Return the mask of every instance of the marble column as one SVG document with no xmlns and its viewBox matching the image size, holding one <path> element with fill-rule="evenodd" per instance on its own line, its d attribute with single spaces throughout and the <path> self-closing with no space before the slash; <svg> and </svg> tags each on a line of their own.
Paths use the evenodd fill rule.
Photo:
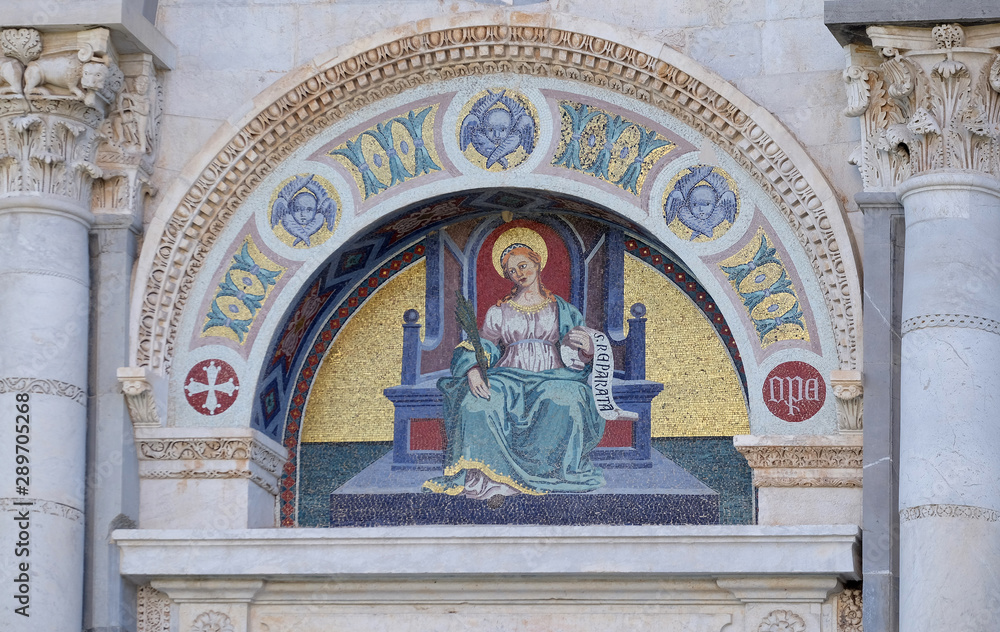
<svg viewBox="0 0 1000 632">
<path fill-rule="evenodd" d="M 895 192 L 904 209 L 906 239 L 901 316 L 899 479 L 899 629 L 909 632 L 994 629 L 1000 601 L 994 588 L 1000 579 L 1000 427 L 994 422 L 1000 398 L 995 385 L 1000 365 L 1000 99 L 1000 26 L 943 24 L 930 27 L 869 26 L 866 32 L 873 48 L 851 47 L 852 64 L 844 74 L 849 90 L 848 115 L 861 117 L 862 145 L 853 156 L 868 192 Z"/>
<path fill-rule="evenodd" d="M 907 240 L 902 313 L 900 471 L 900 630 L 989 629 L 995 624 L 998 603 L 995 589 L 1000 577 L 1000 426 L 995 422 L 1000 399 L 996 386 L 1000 351 L 1000 181 L 971 173 L 927 173 L 902 182 L 897 192 L 905 210 Z"/>
<path fill-rule="evenodd" d="M 105 90 L 105 82 L 117 72 L 107 29 L 43 35 L 28 28 L 4 31 L 1 45 L 7 62 L 23 67 L 36 63 L 50 68 L 42 84 L 34 89 L 18 84 L 15 92 L 0 98 L 0 383 L 0 499 L 1 519 L 0 618 L 6 631 L 81 630 L 83 590 L 88 376 L 88 326 L 90 305 L 89 232 L 94 219 L 90 211 L 91 180 L 101 172 L 93 160 L 104 109 L 114 96 Z M 81 66 L 81 75 L 63 75 L 55 68 Z"/>
</svg>

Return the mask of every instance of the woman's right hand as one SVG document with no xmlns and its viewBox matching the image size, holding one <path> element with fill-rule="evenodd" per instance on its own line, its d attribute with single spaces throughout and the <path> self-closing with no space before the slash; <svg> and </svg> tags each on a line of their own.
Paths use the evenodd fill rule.
<svg viewBox="0 0 1000 632">
<path fill-rule="evenodd" d="M 481 371 L 480 367 L 476 366 L 471 369 L 467 372 L 467 379 L 471 393 L 477 397 L 485 399 L 490 399 L 490 389 L 486 384 Z"/>
</svg>

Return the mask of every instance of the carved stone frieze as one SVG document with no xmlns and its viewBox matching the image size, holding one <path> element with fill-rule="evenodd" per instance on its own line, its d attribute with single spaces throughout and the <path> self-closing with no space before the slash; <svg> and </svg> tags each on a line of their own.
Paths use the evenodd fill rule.
<svg viewBox="0 0 1000 632">
<path fill-rule="evenodd" d="M 841 432 L 860 432 L 863 428 L 863 386 L 861 373 L 857 371 L 833 371 L 830 382 L 835 396 L 838 414 L 838 426 Z"/>
<path fill-rule="evenodd" d="M 136 442 L 140 460 L 165 462 L 174 461 L 248 461 L 259 467 L 265 472 L 273 476 L 278 475 L 287 460 L 287 456 L 258 438 L 249 436 L 216 438 L 212 437 L 205 438 L 137 436 Z"/>
<path fill-rule="evenodd" d="M 856 49 L 852 63 L 844 74 L 848 95 L 847 116 L 861 116 L 863 137 L 861 146 L 852 154 L 851 162 L 859 167 L 866 191 L 893 191 L 898 183 L 912 176 L 940 169 L 975 170 L 995 177 L 1000 176 L 1000 47 L 996 46 L 1000 25 L 987 25 L 964 28 L 956 23 L 929 28 L 869 26 L 867 33 L 881 60 Z"/>
<path fill-rule="evenodd" d="M 846 589 L 838 596 L 837 609 L 837 632 L 863 632 L 862 621 L 863 606 L 861 589 Z"/>
<path fill-rule="evenodd" d="M 834 219 L 840 208 L 826 208 L 836 197 L 817 173 L 800 167 L 782 144 L 790 138 L 778 138 L 714 88 L 675 65 L 624 44 L 566 29 L 522 23 L 457 26 L 403 37 L 323 67 L 269 105 L 243 127 L 201 173 L 169 218 L 147 262 L 146 286 L 140 297 L 142 311 L 134 348 L 136 364 L 161 372 L 168 371 L 180 316 L 188 302 L 190 291 L 207 255 L 233 214 L 264 178 L 298 148 L 337 121 L 380 100 L 421 85 L 452 78 L 510 73 L 570 80 L 604 88 L 647 103 L 684 122 L 729 153 L 763 187 L 796 232 L 822 288 L 834 328 L 841 367 L 857 367 L 857 319 L 860 315 L 860 290 L 853 276 L 854 256 L 843 222 Z"/>
<path fill-rule="evenodd" d="M 755 487 L 861 488 L 862 484 L 862 473 L 863 459 L 861 434 L 857 433 L 834 436 L 738 436 L 734 438 L 734 445 L 744 456 L 753 471 L 753 483 Z"/>
<path fill-rule="evenodd" d="M 171 604 L 167 595 L 146 584 L 137 589 L 137 617 L 136 626 L 137 632 L 171 632 Z"/>
<path fill-rule="evenodd" d="M 82 406 L 86 406 L 87 391 L 79 386 L 56 380 L 22 377 L 5 377 L 0 379 L 0 393 L 17 392 L 41 394 L 68 398 Z"/>
</svg>

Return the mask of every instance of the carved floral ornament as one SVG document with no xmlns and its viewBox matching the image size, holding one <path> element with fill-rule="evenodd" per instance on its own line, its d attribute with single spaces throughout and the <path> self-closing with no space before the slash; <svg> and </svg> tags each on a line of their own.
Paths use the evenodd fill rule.
<svg viewBox="0 0 1000 632">
<path fill-rule="evenodd" d="M 164 202 L 157 215 L 162 219 L 162 234 L 150 234 L 140 259 L 138 278 L 149 279 L 144 287 L 136 287 L 133 340 L 134 363 L 161 373 L 169 371 L 180 316 L 207 255 L 232 216 L 259 184 L 300 146 L 347 115 L 416 86 L 459 77 L 511 73 L 572 80 L 610 90 L 647 103 L 690 126 L 728 152 L 764 189 L 796 232 L 822 288 L 835 332 L 841 367 L 857 367 L 857 319 L 860 314 L 860 291 L 855 273 L 855 256 L 836 198 L 819 171 L 774 118 L 764 113 L 753 119 L 741 108 L 753 106 L 747 98 L 676 52 L 637 36 L 628 40 L 649 52 L 581 32 L 586 21 L 547 17 L 558 25 L 565 20 L 569 29 L 529 25 L 481 24 L 437 30 L 401 37 L 352 56 L 336 58 L 247 119 L 238 133 L 215 155 L 184 195 Z"/>
<path fill-rule="evenodd" d="M 965 169 L 1000 176 L 1000 48 L 995 46 L 998 27 L 993 25 L 964 28 L 956 23 L 927 29 L 908 27 L 869 27 L 868 35 L 879 56 L 865 55 L 863 50 L 855 50 L 851 64 L 844 73 L 848 96 L 847 116 L 861 117 L 863 136 L 861 145 L 852 154 L 850 162 L 860 168 L 865 191 L 893 191 L 896 185 L 909 177 L 938 169 Z"/>
</svg>

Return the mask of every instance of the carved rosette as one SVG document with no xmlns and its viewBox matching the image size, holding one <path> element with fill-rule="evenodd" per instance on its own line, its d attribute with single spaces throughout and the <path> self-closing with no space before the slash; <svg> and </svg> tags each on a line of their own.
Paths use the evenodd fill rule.
<svg viewBox="0 0 1000 632">
<path fill-rule="evenodd" d="M 775 610 L 768 614 L 762 621 L 758 627 L 758 632 L 805 632 L 806 628 L 805 621 L 798 615 L 792 611 L 784 610 Z"/>
<path fill-rule="evenodd" d="M 230 618 L 226 614 L 215 611 L 207 611 L 197 616 L 188 632 L 236 632 Z"/>
<path fill-rule="evenodd" d="M 852 64 L 844 73 L 848 96 L 847 116 L 861 116 L 863 137 L 861 146 L 852 154 L 851 162 L 859 167 L 866 191 L 894 191 L 896 185 L 911 176 L 940 169 L 974 170 L 1000 178 L 1000 49 L 994 45 L 1000 32 L 1000 26 L 988 25 L 965 28 L 955 24 L 937 26 L 932 29 L 911 27 L 869 27 L 867 34 L 882 61 L 857 49 L 853 53 Z"/>
<path fill-rule="evenodd" d="M 100 126 L 109 103 L 113 101 L 120 86 L 120 72 L 115 63 L 108 29 L 97 29 L 68 33 L 41 34 L 33 29 L 5 29 L 0 32 L 0 185 L 0 194 L 38 194 L 58 196 L 89 206 L 92 181 L 103 174 L 95 160 Z"/>
<path fill-rule="evenodd" d="M 755 487 L 815 487 L 860 488 L 862 484 L 863 453 L 860 433 L 836 436 L 734 436 L 734 446 L 743 454 L 753 471 L 753 483 Z"/>
<path fill-rule="evenodd" d="M 863 386 L 861 373 L 857 371 L 834 371 L 831 376 L 831 384 L 836 400 L 838 415 L 838 426 L 840 431 L 844 433 L 861 432 L 863 428 Z"/>
</svg>

